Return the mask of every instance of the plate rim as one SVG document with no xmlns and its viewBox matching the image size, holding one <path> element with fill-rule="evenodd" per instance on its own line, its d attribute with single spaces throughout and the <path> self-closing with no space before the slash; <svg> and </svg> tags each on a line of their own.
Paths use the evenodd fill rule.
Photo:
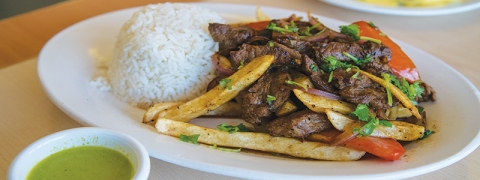
<svg viewBox="0 0 480 180">
<path fill-rule="evenodd" d="M 359 2 L 355 2 L 354 0 L 318 0 L 331 5 L 353 10 L 370 13 L 389 15 L 408 16 L 433 16 L 454 14 L 458 13 L 467 12 L 475 9 L 480 8 L 480 0 L 474 0 L 470 2 L 463 3 L 460 5 L 448 5 L 444 7 L 422 8 L 393 7 L 388 7 L 377 5 L 363 3 Z"/>
</svg>

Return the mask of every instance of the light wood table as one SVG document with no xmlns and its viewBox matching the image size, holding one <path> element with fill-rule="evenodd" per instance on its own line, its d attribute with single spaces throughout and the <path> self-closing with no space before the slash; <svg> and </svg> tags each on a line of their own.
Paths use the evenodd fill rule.
<svg viewBox="0 0 480 180">
<path fill-rule="evenodd" d="M 41 48 L 48 39 L 63 29 L 77 22 L 96 15 L 123 8 L 161 2 L 152 0 L 125 0 L 121 1 L 107 0 L 72 0 L 0 21 L 0 69 L 0 112 L 2 125 L 0 127 L 0 177 L 5 177 L 9 166 L 14 157 L 26 146 L 39 138 L 57 131 L 81 126 L 61 111 L 51 102 L 43 91 L 37 76 L 36 67 L 37 57 Z M 480 10 L 444 16 L 420 17 L 404 17 L 372 14 L 348 10 L 336 7 L 314 0 L 266 0 L 262 1 L 254 0 L 209 0 L 201 2 L 241 3 L 292 9 L 302 11 L 309 9 L 312 13 L 348 22 L 363 20 L 373 21 L 391 36 L 417 47 L 441 59 L 462 73 L 478 88 L 480 87 L 480 61 L 478 57 L 480 37 Z M 480 151 L 478 147 L 474 152 L 462 160 L 448 167 L 410 179 L 480 179 Z M 207 173 L 182 167 L 152 158 L 152 167 L 150 179 L 236 179 L 229 177 Z"/>
</svg>

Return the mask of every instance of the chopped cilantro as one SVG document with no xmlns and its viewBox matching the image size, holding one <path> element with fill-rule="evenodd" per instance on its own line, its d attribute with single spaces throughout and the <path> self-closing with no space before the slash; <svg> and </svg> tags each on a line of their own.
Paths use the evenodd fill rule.
<svg viewBox="0 0 480 180">
<path fill-rule="evenodd" d="M 315 34 L 316 35 L 320 34 L 324 32 L 329 28 L 325 27 L 322 29 L 322 30 Z M 320 24 L 320 23 L 319 22 L 319 24 Z"/>
<path fill-rule="evenodd" d="M 420 115 L 424 110 L 424 107 L 421 106 L 417 106 L 417 108 Z"/>
<path fill-rule="evenodd" d="M 360 59 L 355 57 L 347 52 L 343 52 L 343 54 L 351 59 L 354 63 L 354 64 L 359 65 L 359 66 L 367 63 L 372 61 L 373 59 L 373 58 L 369 53 L 364 59 Z"/>
<path fill-rule="evenodd" d="M 201 134 L 195 134 L 188 136 L 189 135 L 180 134 L 180 140 L 184 141 L 185 142 L 190 142 L 194 144 L 200 144 L 198 143 L 198 139 L 200 135 Z"/>
<path fill-rule="evenodd" d="M 217 125 L 217 129 L 223 131 L 229 132 L 231 134 L 238 132 L 250 132 L 251 130 L 246 127 L 243 123 L 238 124 L 240 125 L 234 126 L 225 124 L 221 124 Z"/>
<path fill-rule="evenodd" d="M 331 72 L 337 69 L 357 68 L 358 70 L 358 67 L 354 65 L 349 64 L 338 60 L 338 59 L 331 55 L 327 57 L 324 60 L 325 63 L 321 64 L 320 67 L 323 71 L 327 72 Z"/>
<path fill-rule="evenodd" d="M 240 61 L 240 66 L 238 66 L 237 70 L 238 68 L 238 70 L 244 67 L 244 61 L 242 61 L 244 60 Z"/>
<path fill-rule="evenodd" d="M 309 67 L 313 72 L 318 72 L 318 68 L 315 64 L 311 64 Z"/>
<path fill-rule="evenodd" d="M 363 121 L 367 121 L 370 117 L 371 119 L 372 114 L 369 109 L 367 105 L 365 104 L 358 104 L 354 112 L 351 113 L 355 115 L 359 118 L 359 119 Z"/>
<path fill-rule="evenodd" d="M 272 102 L 276 100 L 276 97 L 271 95 L 267 95 L 266 99 L 267 103 L 267 104 L 271 104 Z"/>
<path fill-rule="evenodd" d="M 288 80 L 286 80 L 285 83 L 289 85 L 292 85 L 299 86 L 305 89 L 305 91 L 308 91 L 308 87 L 305 85 L 298 83 L 294 81 Z"/>
<path fill-rule="evenodd" d="M 289 32 L 297 32 L 298 30 L 298 28 L 294 26 L 292 26 L 284 25 L 286 26 L 282 28 L 282 27 L 277 26 L 275 22 L 271 22 L 267 25 L 267 29 L 278 32 L 284 34 L 282 33 Z"/>
<path fill-rule="evenodd" d="M 417 81 L 411 84 L 403 78 L 399 80 L 396 76 L 393 76 L 389 74 L 382 74 L 382 77 L 384 77 L 384 79 L 389 79 L 391 83 L 401 90 L 412 102 L 412 103 L 416 105 L 418 104 L 416 100 L 417 98 L 421 97 L 423 96 L 421 96 L 424 91 L 423 87 L 420 85 L 421 81 Z"/>
<path fill-rule="evenodd" d="M 386 85 L 385 87 L 387 95 L 387 99 L 389 107 L 390 105 L 391 107 L 393 103 L 391 89 L 390 91 L 391 79 L 390 81 L 391 76 L 389 74 L 383 73 L 382 76 L 385 81 L 386 81 Z"/>
<path fill-rule="evenodd" d="M 358 104 L 357 107 L 354 112 L 351 113 L 356 116 L 357 116 L 360 121 L 363 121 L 367 123 L 358 129 L 357 127 L 353 130 L 358 133 L 359 133 L 360 136 L 367 136 L 371 135 L 376 128 L 380 125 L 386 126 L 387 127 L 391 127 L 392 125 L 388 121 L 384 120 L 379 120 L 370 110 L 366 104 Z"/>
<path fill-rule="evenodd" d="M 369 25 L 374 28 L 379 28 L 371 21 L 367 23 L 369 24 Z"/>
<path fill-rule="evenodd" d="M 331 71 L 329 75 L 328 82 L 329 83 L 332 81 L 333 77 L 333 71 Z"/>
<path fill-rule="evenodd" d="M 224 89 L 228 88 L 228 90 L 232 90 L 231 79 L 223 78 L 225 79 L 222 79 L 219 83 L 220 86 Z"/>
<path fill-rule="evenodd" d="M 229 152 L 240 152 L 241 150 L 241 148 L 235 149 L 225 148 L 219 147 L 215 144 L 211 145 L 213 146 L 207 146 L 210 148 L 219 150 Z"/>
<path fill-rule="evenodd" d="M 351 76 L 353 77 L 351 78 L 357 79 L 359 74 L 360 74 L 360 71 L 357 67 L 357 70 L 355 74 Z"/>
<path fill-rule="evenodd" d="M 392 127 L 392 125 L 389 121 L 385 120 L 379 120 L 379 124 L 384 126 L 387 127 Z"/>
<path fill-rule="evenodd" d="M 274 42 L 272 41 L 268 41 L 268 46 L 270 47 L 274 47 Z"/>
<path fill-rule="evenodd" d="M 419 138 L 419 140 L 420 140 L 424 139 L 428 137 L 434 133 L 436 132 L 431 130 L 426 129 L 422 137 Z"/>
<path fill-rule="evenodd" d="M 374 42 L 380 44 L 381 42 L 381 40 L 375 39 L 370 37 L 360 36 L 360 30 L 357 24 L 351 24 L 349 25 L 340 26 L 340 33 L 347 35 L 351 37 L 356 41 L 361 40 L 366 40 Z"/>
<path fill-rule="evenodd" d="M 360 35 L 360 29 L 359 31 L 358 25 L 354 24 L 349 24 L 351 25 L 346 25 L 340 26 L 340 33 L 348 35 L 354 39 L 356 41 L 358 41 L 360 38 L 359 33 Z"/>
<path fill-rule="evenodd" d="M 315 29 L 319 26 L 323 24 L 322 23 L 318 23 L 312 26 L 309 26 L 305 29 L 299 32 L 299 35 L 302 36 L 311 36 L 313 35 L 309 32 L 313 29 Z M 323 29 L 318 33 L 317 34 L 324 32 L 326 29 L 326 27 Z"/>
</svg>

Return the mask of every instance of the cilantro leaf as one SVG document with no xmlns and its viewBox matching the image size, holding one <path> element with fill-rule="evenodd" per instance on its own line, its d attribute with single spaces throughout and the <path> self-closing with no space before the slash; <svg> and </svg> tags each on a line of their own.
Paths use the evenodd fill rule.
<svg viewBox="0 0 480 180">
<path fill-rule="evenodd" d="M 239 62 L 241 63 L 240 64 L 237 69 L 239 70 L 244 67 L 244 61 L 243 60 Z"/>
<path fill-rule="evenodd" d="M 421 81 L 417 81 L 411 84 L 403 78 L 399 80 L 396 76 L 394 76 L 384 73 L 386 74 L 382 74 L 382 78 L 383 76 L 385 80 L 390 80 L 390 82 L 398 88 L 411 100 L 414 105 L 416 105 L 418 104 L 416 100 L 418 98 L 423 97 L 421 96 L 424 91 L 424 88 L 420 85 Z"/>
<path fill-rule="evenodd" d="M 225 79 L 220 80 L 219 85 L 224 89 L 228 88 L 228 90 L 232 90 L 231 79 L 223 78 Z"/>
<path fill-rule="evenodd" d="M 421 106 L 417 106 L 417 108 L 420 115 L 424 110 L 424 107 Z"/>
<path fill-rule="evenodd" d="M 426 129 L 422 137 L 419 138 L 419 140 L 420 140 L 424 139 L 428 137 L 434 133 L 436 132 L 431 130 Z"/>
<path fill-rule="evenodd" d="M 311 64 L 309 67 L 311 71 L 312 70 L 314 72 L 318 72 L 318 68 L 315 64 Z"/>
<path fill-rule="evenodd" d="M 340 68 L 341 69 L 353 68 L 357 68 L 358 70 L 358 67 L 354 65 L 348 64 L 344 62 L 340 61 L 336 58 L 333 56 L 331 55 L 327 57 L 324 60 L 325 63 L 322 64 L 321 67 L 324 71 L 329 72 L 333 71 Z"/>
<path fill-rule="evenodd" d="M 371 21 L 367 23 L 369 24 L 369 25 L 374 28 L 379 28 Z"/>
<path fill-rule="evenodd" d="M 391 79 L 390 81 L 391 76 L 385 73 L 383 73 L 382 76 L 385 81 L 386 81 L 386 85 L 385 87 L 387 95 L 387 99 L 389 107 L 390 105 L 391 107 L 393 103 L 391 89 L 390 91 Z"/>
<path fill-rule="evenodd" d="M 351 113 L 355 115 L 360 119 L 358 120 L 367 121 L 371 118 L 370 117 L 371 113 L 367 105 L 365 104 L 358 104 L 357 107 L 354 112 Z"/>
<path fill-rule="evenodd" d="M 385 120 L 381 120 L 380 119 L 379 124 L 384 126 L 387 127 L 392 127 L 392 125 L 389 121 Z"/>
<path fill-rule="evenodd" d="M 381 42 L 381 40 L 369 37 L 364 36 L 360 36 L 360 30 L 357 24 L 351 24 L 349 25 L 340 26 L 340 33 L 347 35 L 351 37 L 356 41 L 360 40 L 366 40 L 374 42 L 378 44 L 382 43 Z"/>
<path fill-rule="evenodd" d="M 385 120 L 379 120 L 370 110 L 366 104 L 358 104 L 357 107 L 354 112 L 351 113 L 356 116 L 357 116 L 360 121 L 362 121 L 366 122 L 366 124 L 359 128 L 355 128 L 354 131 L 355 132 L 359 133 L 360 136 L 367 136 L 371 135 L 376 128 L 380 125 L 388 127 L 392 127 L 391 123 Z"/>
<path fill-rule="evenodd" d="M 359 37 L 360 31 L 357 24 L 351 24 L 350 25 L 346 25 L 340 26 L 340 33 L 348 35 L 354 39 L 356 41 L 360 40 L 360 35 Z"/>
<path fill-rule="evenodd" d="M 272 102 L 276 100 L 276 97 L 271 95 L 267 95 L 266 99 L 267 103 L 267 104 L 271 104 Z"/>
<path fill-rule="evenodd" d="M 268 46 L 270 47 L 274 47 L 274 42 L 272 41 L 268 41 Z"/>
<path fill-rule="evenodd" d="M 266 28 L 270 30 L 278 32 L 284 34 L 286 32 L 296 32 L 298 31 L 298 27 L 294 26 L 296 25 L 291 26 L 285 25 L 285 27 L 281 28 L 283 27 L 276 26 L 278 25 L 274 22 L 270 22 L 267 26 Z"/>
<path fill-rule="evenodd" d="M 234 126 L 225 124 L 221 124 L 217 125 L 217 129 L 223 131 L 229 132 L 231 134 L 238 132 L 250 132 L 251 130 L 246 127 L 243 123 L 238 124 L 240 125 Z"/>
<path fill-rule="evenodd" d="M 360 59 L 356 57 L 355 57 L 347 52 L 343 52 L 343 54 L 350 58 L 354 63 L 355 64 L 359 66 L 367 63 L 372 61 L 373 59 L 373 58 L 369 53 L 364 59 Z"/>
<path fill-rule="evenodd" d="M 198 141 L 198 137 L 199 139 L 200 134 L 195 134 L 188 136 L 189 135 L 180 134 L 180 138 L 179 136 L 180 140 L 181 140 L 185 142 L 190 142 L 194 144 L 199 144 Z"/>
<path fill-rule="evenodd" d="M 294 81 L 288 80 L 286 80 L 285 83 L 289 85 L 299 86 L 305 89 L 305 91 L 308 91 L 308 87 L 305 85 L 298 83 Z"/>
</svg>

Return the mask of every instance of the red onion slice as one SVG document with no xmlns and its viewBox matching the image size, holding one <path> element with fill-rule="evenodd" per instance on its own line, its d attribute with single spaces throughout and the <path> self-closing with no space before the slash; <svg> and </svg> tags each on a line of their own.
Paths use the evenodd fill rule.
<svg viewBox="0 0 480 180">
<path fill-rule="evenodd" d="M 233 70 L 231 65 L 227 58 L 220 55 L 216 53 L 214 53 L 211 58 L 214 65 L 216 69 L 220 74 L 228 76 L 232 75 L 235 71 Z"/>
<path fill-rule="evenodd" d="M 312 88 L 308 88 L 308 91 L 305 91 L 308 93 L 324 97 L 334 100 L 341 100 L 341 96 L 328 92 L 317 89 Z"/>
<path fill-rule="evenodd" d="M 324 97 L 329 99 L 336 100 L 341 100 L 341 96 L 325 91 L 313 88 L 308 88 L 306 89 L 302 87 L 299 86 L 295 87 L 295 88 L 303 91 L 307 93 L 315 95 Z"/>
</svg>

